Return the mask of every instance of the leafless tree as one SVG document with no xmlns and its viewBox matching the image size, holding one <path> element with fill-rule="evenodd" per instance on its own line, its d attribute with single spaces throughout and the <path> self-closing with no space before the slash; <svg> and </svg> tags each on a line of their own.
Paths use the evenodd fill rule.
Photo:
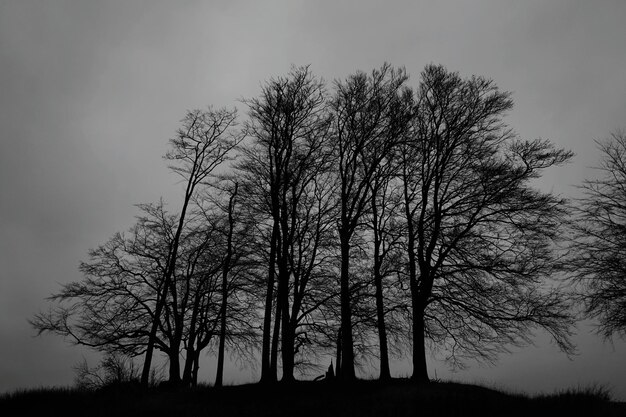
<svg viewBox="0 0 626 417">
<path fill-rule="evenodd" d="M 252 143 L 242 149 L 243 158 L 237 166 L 241 177 L 245 179 L 241 186 L 254 196 L 260 219 L 267 218 L 266 225 L 272 232 L 267 232 L 269 251 L 264 311 L 261 381 L 275 381 L 277 377 L 278 348 L 281 341 L 283 380 L 292 380 L 295 362 L 296 342 L 296 331 L 307 286 L 317 264 L 319 243 L 325 233 L 328 211 L 327 202 L 329 194 L 324 191 L 329 182 L 322 179 L 329 165 L 328 140 L 329 121 L 323 81 L 313 76 L 308 67 L 293 68 L 288 76 L 275 78 L 265 84 L 260 97 L 245 101 L 249 108 L 250 122 L 245 126 Z M 272 307 L 275 298 L 274 325 L 272 334 Z"/>
<path fill-rule="evenodd" d="M 407 92 L 402 90 L 408 75 L 402 70 L 397 70 L 386 64 L 381 69 L 372 71 L 370 75 L 360 72 L 336 83 L 336 90 L 331 106 L 333 114 L 333 139 L 335 147 L 335 164 L 338 186 L 338 195 L 340 210 L 337 226 L 340 243 L 341 258 L 340 273 L 341 314 L 341 366 L 337 371 L 337 375 L 347 380 L 355 379 L 351 302 L 350 266 L 352 238 L 362 222 L 362 217 L 367 210 L 370 199 L 370 183 L 381 162 L 390 155 L 400 139 L 406 121 L 401 110 L 403 102 L 402 98 Z"/>
<path fill-rule="evenodd" d="M 563 350 L 570 351 L 569 326 L 572 321 L 564 295 L 548 279 L 558 271 L 558 260 L 553 248 L 560 235 L 559 227 L 566 213 L 564 201 L 553 194 L 540 191 L 532 186 L 544 169 L 564 163 L 570 159 L 571 152 L 557 149 L 546 140 L 520 141 L 502 121 L 502 116 L 513 104 L 508 93 L 502 92 L 489 80 L 479 77 L 465 79 L 441 66 L 428 65 L 422 73 L 417 96 L 412 136 L 402 149 L 402 179 L 406 230 L 407 272 L 412 300 L 413 380 L 428 381 L 424 342 L 429 339 L 450 353 L 451 359 L 467 356 L 489 359 L 508 345 L 529 342 L 529 330 L 537 326 L 547 330 Z"/>
<path fill-rule="evenodd" d="M 188 263 L 180 266 L 182 240 L 195 234 L 190 232 L 187 219 L 189 206 L 199 186 L 208 180 L 215 169 L 230 158 L 232 149 L 241 141 L 232 130 L 236 121 L 236 111 L 211 109 L 189 111 L 182 122 L 183 126 L 171 141 L 171 149 L 164 157 L 173 164 L 169 167 L 185 180 L 185 190 L 181 208 L 177 215 L 167 214 L 162 203 L 155 205 L 149 204 L 140 206 L 145 215 L 140 218 L 129 239 L 118 233 L 108 243 L 90 253 L 91 262 L 80 265 L 86 277 L 84 281 L 67 285 L 52 298 L 56 300 L 75 300 L 70 306 L 36 316 L 32 323 L 40 331 L 50 331 L 71 337 L 75 342 L 106 350 L 114 349 L 132 354 L 145 353 L 141 382 L 148 385 L 154 347 L 166 352 L 170 359 L 170 379 L 174 384 L 180 381 L 179 354 L 185 331 L 185 316 L 188 310 L 191 284 L 195 277 L 194 270 L 203 247 L 190 249 L 185 259 Z M 166 334 L 167 343 L 159 338 L 159 333 Z M 78 315 L 80 319 L 74 324 L 70 320 Z"/>
<path fill-rule="evenodd" d="M 580 296 L 584 302 L 588 316 L 599 320 L 599 331 L 607 338 L 616 335 L 626 337 L 626 169 L 626 134 L 622 131 L 616 131 L 606 140 L 596 142 L 601 154 L 601 162 L 597 168 L 599 175 L 594 179 L 587 179 L 581 187 L 584 196 L 580 199 L 572 222 L 573 236 L 571 247 L 571 255 L 568 261 L 570 272 L 580 286 L 581 291 Z"/>
<path fill-rule="evenodd" d="M 401 320 L 407 307 L 406 298 L 403 291 L 399 291 L 401 283 L 397 278 L 401 262 L 401 252 L 400 247 L 402 232 L 400 215 L 402 207 L 401 202 L 401 188 L 397 178 L 399 164 L 391 156 L 382 162 L 374 175 L 370 184 L 371 202 L 369 212 L 369 237 L 371 241 L 371 272 L 375 290 L 374 295 L 376 311 L 376 328 L 378 333 L 380 368 L 380 380 L 387 380 L 391 378 L 389 363 L 389 341 L 390 331 L 393 338 L 398 342 L 402 331 Z M 391 323 L 386 321 L 391 318 Z"/>
<path fill-rule="evenodd" d="M 89 252 L 89 261 L 81 263 L 80 269 L 84 276 L 83 280 L 64 285 L 59 293 L 52 295 L 51 300 L 58 303 L 56 307 L 45 313 L 38 314 L 31 322 L 39 332 L 52 332 L 69 338 L 72 342 L 112 354 L 122 354 L 134 357 L 145 353 L 150 335 L 150 330 L 164 284 L 163 276 L 176 219 L 165 211 L 162 203 L 140 205 L 143 214 L 139 217 L 136 225 L 131 228 L 128 234 L 117 233 L 105 244 Z M 170 341 L 157 336 L 157 345 L 164 351 L 170 351 Z"/>
<path fill-rule="evenodd" d="M 182 122 L 183 126 L 178 130 L 176 137 L 170 140 L 171 148 L 164 157 L 171 162 L 170 169 L 181 176 L 185 182 L 185 191 L 177 225 L 171 245 L 171 251 L 168 255 L 164 276 L 163 292 L 157 300 L 155 312 L 155 318 L 152 325 L 142 373 L 142 384 L 146 385 L 148 381 L 153 351 L 161 315 L 168 292 L 176 300 L 176 284 L 172 278 L 176 267 L 180 237 L 185 226 L 185 221 L 189 205 L 198 186 L 207 180 L 216 168 L 226 161 L 232 156 L 231 152 L 241 140 L 231 131 L 236 122 L 236 110 L 219 109 L 215 110 L 210 108 L 206 110 L 197 110 L 189 111 Z M 179 378 L 178 359 L 171 356 L 170 369 L 170 377 Z M 182 323 L 183 319 L 179 311 L 173 310 L 173 318 L 177 323 L 177 328 L 182 330 Z M 174 351 L 179 347 L 173 346 Z M 180 340 L 179 336 L 173 340 Z M 173 383 L 179 382 L 174 379 Z"/>
</svg>

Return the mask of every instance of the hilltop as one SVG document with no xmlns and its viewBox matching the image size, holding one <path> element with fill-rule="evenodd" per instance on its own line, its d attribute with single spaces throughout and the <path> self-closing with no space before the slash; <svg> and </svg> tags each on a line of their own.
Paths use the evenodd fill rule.
<svg viewBox="0 0 626 417">
<path fill-rule="evenodd" d="M 535 397 L 504 392 L 480 386 L 448 382 L 435 382 L 425 385 L 415 385 L 406 380 L 394 380 L 387 383 L 372 381 L 361 381 L 348 385 L 325 382 L 299 382 L 289 385 L 278 384 L 269 386 L 253 384 L 215 388 L 207 386 L 177 390 L 156 388 L 145 390 L 134 384 L 115 385 L 93 392 L 59 388 L 29 390 L 6 395 L 0 398 L 0 414 L 6 416 L 44 415 L 49 416 L 152 416 L 309 416 L 313 417 L 350 416 L 466 416 L 470 415 L 491 416 L 577 416 L 626 416 L 626 403 L 612 402 L 607 391 L 601 388 L 582 389 Z"/>
</svg>

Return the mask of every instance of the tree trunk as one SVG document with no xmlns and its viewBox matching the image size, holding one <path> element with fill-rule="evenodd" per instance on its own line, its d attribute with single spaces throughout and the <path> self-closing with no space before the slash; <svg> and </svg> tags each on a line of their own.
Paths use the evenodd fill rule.
<svg viewBox="0 0 626 417">
<path fill-rule="evenodd" d="M 161 288 L 157 292 L 157 297 L 154 315 L 152 322 L 148 340 L 148 344 L 144 360 L 141 379 L 141 385 L 148 388 L 151 369 L 151 365 L 153 356 L 154 348 L 156 341 L 156 336 L 160 320 L 161 313 L 164 303 L 164 299 L 166 298 L 168 286 L 164 279 L 161 295 Z"/>
<path fill-rule="evenodd" d="M 294 374 L 294 333 L 287 322 L 287 325 L 283 319 L 282 346 L 282 363 L 283 367 L 282 372 L 282 382 L 291 382 L 295 381 Z"/>
<path fill-rule="evenodd" d="M 416 382 L 421 383 L 428 383 L 429 379 L 427 369 L 424 330 L 424 314 L 423 309 L 414 302 L 413 305 L 413 323 L 412 327 L 413 335 L 413 373 L 411 379 Z"/>
<path fill-rule="evenodd" d="M 221 288 L 222 292 L 222 302 L 220 312 L 220 332 L 218 352 L 217 373 L 215 382 L 215 386 L 222 386 L 225 350 L 226 326 L 226 322 L 228 295 L 228 275 L 230 270 L 233 253 L 233 248 L 232 241 L 234 226 L 234 208 L 238 187 L 238 183 L 235 182 L 234 189 L 230 197 L 228 209 L 228 219 L 229 225 L 227 239 L 227 248 L 222 270 L 222 284 Z"/>
<path fill-rule="evenodd" d="M 372 189 L 371 205 L 372 213 L 372 220 L 374 239 L 374 264 L 373 271 L 375 287 L 375 294 L 377 321 L 379 339 L 380 361 L 380 374 L 379 379 L 385 381 L 391 379 L 389 364 L 386 327 L 385 322 L 385 318 L 383 294 L 382 276 L 381 271 L 382 264 L 381 247 L 381 231 L 379 226 L 376 195 L 377 193 Z"/>
<path fill-rule="evenodd" d="M 146 351 L 143 364 L 141 380 L 141 385 L 148 388 L 149 382 L 154 346 L 156 337 L 156 333 L 158 326 L 158 320 L 160 320 L 160 310 L 161 309 L 157 308 L 158 313 L 155 311 L 155 318 L 153 318 L 153 322 L 151 328 L 148 341 L 148 345 Z M 159 304 L 157 301 L 157 306 Z"/>
<path fill-rule="evenodd" d="M 270 382 L 276 382 L 278 378 L 278 350 L 280 334 L 281 326 L 281 316 L 282 312 L 281 303 L 277 299 L 276 305 L 274 321 L 274 327 L 273 331 L 272 340 L 270 362 Z M 281 284 L 279 279 L 278 290 L 280 294 L 280 288 Z"/>
<path fill-rule="evenodd" d="M 179 351 L 178 347 L 174 347 L 169 355 L 169 382 L 173 385 L 178 385 L 181 383 L 180 372 L 180 358 Z"/>
<path fill-rule="evenodd" d="M 404 204 L 405 214 L 407 221 L 407 249 L 410 287 L 412 303 L 412 308 L 413 368 L 412 380 L 421 383 L 425 383 L 429 381 L 427 370 L 426 359 L 424 325 L 424 306 L 419 301 L 421 297 L 417 276 L 415 248 L 416 247 L 413 218 L 411 213 L 406 171 L 403 172 Z M 421 273 L 422 279 L 426 276 Z"/>
<path fill-rule="evenodd" d="M 341 323 L 342 345 L 342 358 L 340 378 L 347 381 L 355 380 L 353 341 L 352 333 L 350 296 L 349 273 L 350 249 L 347 233 L 344 230 L 341 237 Z"/>
<path fill-rule="evenodd" d="M 391 379 L 389 363 L 386 328 L 383 302 L 382 285 L 382 278 L 380 275 L 380 265 L 375 266 L 376 305 L 380 353 L 380 374 L 379 379 L 385 381 Z"/>
<path fill-rule="evenodd" d="M 191 344 L 187 349 L 187 354 L 185 360 L 184 368 L 183 372 L 182 383 L 184 386 L 188 386 L 192 385 L 192 375 L 193 367 L 196 355 L 195 350 Z"/>
<path fill-rule="evenodd" d="M 279 235 L 279 224 L 275 219 L 272 231 L 270 245 L 270 252 L 268 274 L 266 294 L 264 320 L 262 350 L 262 359 L 261 382 L 275 382 L 277 378 L 276 375 L 276 370 L 271 359 L 271 348 L 270 344 L 272 339 L 272 308 L 275 277 L 276 243 Z"/>
<path fill-rule="evenodd" d="M 291 325 L 288 311 L 288 282 L 285 281 L 283 290 L 285 294 L 281 295 L 282 303 L 282 342 L 281 346 L 282 362 L 282 375 L 281 382 L 291 382 L 295 380 L 293 373 L 294 373 L 294 354 L 295 334 Z"/>
<path fill-rule="evenodd" d="M 196 357 L 202 348 L 198 342 L 198 346 L 196 346 L 196 340 L 198 335 L 197 331 L 198 311 L 201 293 L 199 291 L 194 298 L 194 307 L 189 327 L 189 334 L 187 344 L 187 351 L 183 373 L 182 381 L 184 386 L 188 386 L 192 385 L 192 372 Z"/>
<path fill-rule="evenodd" d="M 197 386 L 198 380 L 199 363 L 200 351 L 196 351 L 195 353 L 195 357 L 193 362 L 192 381 L 192 386 Z"/>
<path fill-rule="evenodd" d="M 283 194 L 282 198 L 283 206 L 281 211 L 283 214 L 281 220 L 281 254 L 278 259 L 279 265 L 279 285 L 277 301 L 281 308 L 282 335 L 281 339 L 282 375 L 281 382 L 288 382 L 294 381 L 293 370 L 294 372 L 294 333 L 290 321 L 289 298 L 290 267 L 289 256 L 289 238 L 290 234 L 288 224 L 286 198 Z"/>
<path fill-rule="evenodd" d="M 341 370 L 342 364 L 341 356 L 342 354 L 342 347 L 341 343 L 342 339 L 342 335 L 341 328 L 339 328 L 337 337 L 336 352 L 336 371 L 335 376 L 340 377 Z"/>
<path fill-rule="evenodd" d="M 148 346 L 144 362 L 141 382 L 144 387 L 148 385 L 151 364 L 158 326 L 162 309 L 167 299 L 168 288 L 171 284 L 172 277 L 175 271 L 178 253 L 178 249 L 185 221 L 186 212 L 194 190 L 194 185 L 192 180 L 188 180 L 183 206 L 179 217 L 178 224 L 172 243 L 172 248 L 169 254 L 169 261 L 165 271 L 163 283 L 163 294 L 161 298 L 157 297 L 157 304 L 155 308 L 155 313 L 151 330 L 149 337 Z M 180 381 L 180 367 L 178 359 L 179 350 L 177 345 L 175 352 L 177 356 L 175 361 L 178 365 L 177 381 Z M 172 375 L 170 371 L 170 379 Z M 175 290 L 175 285 L 172 289 Z"/>
<path fill-rule="evenodd" d="M 223 287 L 222 296 L 222 302 L 220 322 L 220 330 L 218 351 L 217 372 L 214 386 L 218 387 L 222 386 L 225 354 L 226 323 L 227 303 L 227 272 L 226 267 L 223 273 L 223 278 L 222 283 Z"/>
</svg>

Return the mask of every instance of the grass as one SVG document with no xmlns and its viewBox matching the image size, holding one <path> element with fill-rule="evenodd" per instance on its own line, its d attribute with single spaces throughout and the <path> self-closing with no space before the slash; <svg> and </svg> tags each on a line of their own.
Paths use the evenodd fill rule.
<svg viewBox="0 0 626 417">
<path fill-rule="evenodd" d="M 324 382 L 299 382 L 289 385 L 264 386 L 253 384 L 218 388 L 202 387 L 175 390 L 141 389 L 135 385 L 114 386 L 92 392 L 63 388 L 39 389 L 17 392 L 0 397 L 0 415 L 5 416 L 152 416 L 312 416 L 321 417 L 344 416 L 486 416 L 626 416 L 626 404 L 612 402 L 608 391 L 601 387 L 580 388 L 534 397 L 503 392 L 482 386 L 447 382 L 435 382 L 424 385 L 416 385 L 407 380 L 398 379 L 387 383 L 372 381 L 361 381 L 348 385 Z"/>
</svg>

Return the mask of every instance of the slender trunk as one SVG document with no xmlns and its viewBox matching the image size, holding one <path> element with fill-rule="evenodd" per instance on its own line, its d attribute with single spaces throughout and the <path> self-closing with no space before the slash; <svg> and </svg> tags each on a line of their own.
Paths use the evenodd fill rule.
<svg viewBox="0 0 626 417">
<path fill-rule="evenodd" d="M 290 324 L 288 300 L 288 276 L 282 278 L 283 282 L 283 288 L 281 288 L 281 294 L 279 294 L 281 304 L 282 330 L 281 346 L 282 362 L 282 377 L 281 381 L 286 382 L 294 381 L 294 377 L 293 373 L 294 369 L 294 333 Z"/>
<path fill-rule="evenodd" d="M 274 326 L 272 338 L 270 370 L 273 383 L 278 380 L 278 352 L 281 329 L 281 321 L 283 312 L 282 308 L 281 295 L 283 292 L 284 283 L 283 274 L 283 264 L 284 260 L 282 254 L 282 234 L 280 228 L 280 223 L 278 223 L 278 230 L 276 242 L 276 264 L 278 268 L 278 283 L 274 321 Z"/>
<path fill-rule="evenodd" d="M 273 330 L 270 361 L 270 374 L 272 382 L 276 382 L 278 378 L 278 352 L 279 340 L 281 328 L 281 323 L 282 305 L 277 298 L 274 321 L 274 328 Z M 281 290 L 281 283 L 279 279 L 278 288 L 278 294 Z"/>
<path fill-rule="evenodd" d="M 224 271 L 223 276 L 223 286 L 222 303 L 220 323 L 220 331 L 218 352 L 217 371 L 216 375 L 215 386 L 218 387 L 222 386 L 223 379 L 223 375 L 225 352 L 226 324 L 227 290 L 226 288 L 227 284 L 227 273 L 228 272 Z"/>
<path fill-rule="evenodd" d="M 192 384 L 192 374 L 193 364 L 197 353 L 199 354 L 200 347 L 194 348 L 198 336 L 197 327 L 199 308 L 200 303 L 201 291 L 198 290 L 194 298 L 194 306 L 189 326 L 189 334 L 187 344 L 188 345 L 182 379 L 183 385 L 188 386 Z"/>
<path fill-rule="evenodd" d="M 427 372 L 424 331 L 424 307 L 420 301 L 421 299 L 420 286 L 418 282 L 416 263 L 414 226 L 412 219 L 409 214 L 407 202 L 408 236 L 408 249 L 409 277 L 412 305 L 412 326 L 413 348 L 412 356 L 413 358 L 413 373 L 411 379 L 416 382 L 421 383 L 426 383 L 429 381 Z M 424 279 L 424 275 L 420 273 L 421 279 Z"/>
<path fill-rule="evenodd" d="M 235 199 L 237 194 L 238 184 L 235 182 L 234 189 L 229 199 L 228 216 L 228 229 L 226 255 L 224 260 L 222 272 L 222 295 L 220 331 L 218 353 L 217 372 L 215 386 L 222 386 L 225 350 L 226 326 L 227 305 L 228 297 L 228 276 L 231 265 L 230 266 L 233 253 L 232 241 L 234 226 L 234 209 Z"/>
<path fill-rule="evenodd" d="M 380 374 L 379 379 L 385 381 L 391 379 L 389 363 L 384 307 L 382 277 L 381 269 L 382 265 L 381 244 L 382 246 L 381 229 L 379 222 L 376 197 L 377 193 L 372 187 L 371 205 L 372 213 L 372 222 L 374 238 L 374 264 L 373 271 L 375 287 L 375 295 L 378 333 L 379 339 L 380 361 Z"/>
<path fill-rule="evenodd" d="M 294 337 L 290 323 L 289 296 L 290 268 L 289 255 L 289 240 L 290 236 L 288 224 L 288 211 L 286 203 L 287 199 L 284 193 L 282 197 L 281 236 L 281 254 L 279 258 L 279 288 L 277 302 L 281 307 L 281 316 L 282 334 L 281 341 L 282 375 L 281 382 L 288 382 L 294 381 L 293 370 L 294 372 Z"/>
<path fill-rule="evenodd" d="M 386 327 L 385 322 L 385 317 L 383 304 L 382 283 L 382 278 L 380 274 L 380 265 L 375 266 L 376 307 L 377 313 L 378 330 L 380 350 L 380 374 L 379 379 L 384 380 L 389 380 L 391 377 L 390 372 L 388 352 Z M 379 263 L 376 260 L 375 263 Z"/>
<path fill-rule="evenodd" d="M 153 356 L 154 347 L 156 340 L 156 336 L 160 319 L 163 304 L 161 300 L 167 294 L 167 286 L 163 284 L 163 297 L 159 293 L 157 296 L 157 301 L 155 311 L 150 330 L 147 349 L 145 354 L 142 371 L 141 380 L 141 385 L 148 388 L 151 369 L 151 364 Z"/>
<path fill-rule="evenodd" d="M 275 278 L 276 244 L 279 235 L 278 222 L 274 220 L 270 243 L 270 252 L 268 274 L 266 294 L 265 308 L 262 349 L 262 361 L 261 382 L 276 382 L 276 370 L 272 370 L 271 351 L 270 347 L 272 331 L 272 312 L 273 294 Z"/>
<path fill-rule="evenodd" d="M 183 229 L 186 215 L 186 211 L 194 191 L 194 185 L 192 180 L 188 180 L 187 186 L 184 200 L 175 235 L 172 242 L 172 246 L 165 271 L 163 283 L 163 293 L 161 298 L 157 297 L 157 304 L 155 309 L 155 313 L 151 329 L 142 372 L 141 384 L 148 387 L 151 364 L 158 326 L 160 321 L 160 315 L 167 298 L 168 288 L 170 287 L 176 264 L 180 239 Z M 175 353 L 178 355 L 178 348 Z M 177 378 L 180 379 L 179 373 Z"/>
<path fill-rule="evenodd" d="M 341 328 L 339 328 L 337 337 L 336 358 L 336 363 L 335 376 L 340 377 L 341 370 L 342 364 L 341 355 L 342 357 L 342 347 L 341 343 L 342 339 L 342 333 Z"/>
<path fill-rule="evenodd" d="M 350 296 L 349 273 L 350 250 L 348 233 L 344 230 L 340 231 L 341 245 L 341 320 L 342 346 L 342 358 L 340 378 L 347 381 L 355 380 L 353 340 L 352 333 Z"/>
<path fill-rule="evenodd" d="M 416 265 L 417 261 L 415 251 L 416 242 L 414 230 L 415 226 L 410 205 L 406 169 L 404 167 L 403 178 L 404 206 L 407 223 L 407 249 L 410 287 L 412 304 L 412 308 L 413 366 L 413 374 L 411 379 L 420 383 L 425 383 L 429 381 L 428 377 L 426 361 L 424 323 L 424 305 L 419 301 L 423 298 L 420 292 L 420 287 L 418 282 Z M 425 275 L 422 270 L 420 274 L 421 279 L 425 279 Z"/>
<path fill-rule="evenodd" d="M 193 363 L 192 380 L 192 386 L 197 386 L 198 381 L 199 361 L 200 355 L 200 351 L 196 350 L 194 359 Z"/>
</svg>

